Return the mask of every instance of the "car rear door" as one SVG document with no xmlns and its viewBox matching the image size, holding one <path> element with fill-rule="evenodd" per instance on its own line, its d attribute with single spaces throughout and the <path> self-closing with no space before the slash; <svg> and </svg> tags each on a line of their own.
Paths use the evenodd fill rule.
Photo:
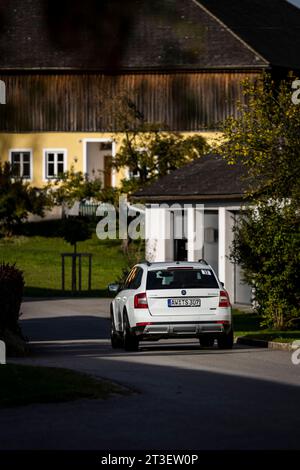
<svg viewBox="0 0 300 470">
<path fill-rule="evenodd" d="M 143 269 L 139 266 L 135 266 L 130 272 L 125 282 L 122 290 L 119 296 L 119 321 L 122 325 L 123 317 L 123 312 L 125 307 L 127 308 L 127 312 L 129 317 L 130 322 L 130 309 L 128 304 L 134 295 L 135 291 L 140 285 L 142 278 L 143 273 Z"/>
</svg>

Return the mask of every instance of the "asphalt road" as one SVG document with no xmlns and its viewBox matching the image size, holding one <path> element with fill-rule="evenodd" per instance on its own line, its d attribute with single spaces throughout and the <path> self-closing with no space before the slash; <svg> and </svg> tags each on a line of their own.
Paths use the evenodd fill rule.
<svg viewBox="0 0 300 470">
<path fill-rule="evenodd" d="M 197 341 L 179 341 L 152 343 L 144 343 L 137 354 L 111 350 L 108 338 L 108 300 L 80 299 L 76 300 L 58 300 L 25 302 L 22 307 L 22 327 L 33 343 L 34 357 L 18 360 L 22 363 L 47 365 L 72 368 L 123 383 L 137 391 L 133 394 L 125 397 L 114 397 L 105 401 L 81 401 L 59 404 L 42 404 L 10 409 L 0 410 L 0 449 L 126 449 L 187 450 L 218 449 L 300 449 L 300 366 L 293 366 L 289 352 L 235 346 L 232 351 L 220 351 L 216 349 L 200 349 Z"/>
</svg>

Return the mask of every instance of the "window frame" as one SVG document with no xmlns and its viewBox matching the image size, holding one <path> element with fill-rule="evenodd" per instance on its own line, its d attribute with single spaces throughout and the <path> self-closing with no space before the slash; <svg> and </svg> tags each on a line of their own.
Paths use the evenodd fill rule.
<svg viewBox="0 0 300 470">
<path fill-rule="evenodd" d="M 19 175 L 21 178 L 27 181 L 32 181 L 33 177 L 33 149 L 31 148 L 11 148 L 13 149 L 9 149 L 9 161 L 12 168 L 13 166 L 13 155 L 14 153 L 18 153 L 22 154 L 25 153 L 29 153 L 29 157 L 30 157 L 29 161 L 30 169 L 30 175 L 29 177 L 25 177 L 21 175 Z M 23 162 L 22 160 L 22 164 L 23 166 Z M 22 166 L 22 170 L 23 172 L 23 168 Z"/>
<path fill-rule="evenodd" d="M 53 176 L 48 176 L 48 154 L 51 153 L 55 154 L 55 157 L 54 164 L 57 171 L 57 154 L 59 153 L 63 153 L 63 171 L 64 173 L 67 169 L 67 149 L 65 148 L 44 148 L 43 151 L 43 180 L 46 181 L 60 179 L 58 175 Z"/>
<path fill-rule="evenodd" d="M 149 270 L 148 273 L 146 283 L 146 290 L 163 290 L 186 289 L 219 289 L 219 282 L 214 272 L 210 267 L 204 268 L 179 268 L 173 267 L 175 268 L 165 268 Z M 151 286 L 152 279 L 150 279 L 151 275 L 162 272 L 163 273 L 172 273 L 174 280 L 174 273 L 177 272 L 183 273 L 184 271 L 198 273 L 200 272 L 200 277 L 199 281 L 202 280 L 203 276 L 208 276 L 212 278 L 208 279 L 211 281 L 211 285 L 194 285 L 175 285 L 172 283 L 164 285 L 161 282 L 161 285 L 153 287 L 153 283 Z M 209 276 L 202 271 L 208 271 L 210 272 Z M 167 277 L 166 275 L 162 277 Z"/>
<path fill-rule="evenodd" d="M 142 267 L 138 266 L 137 265 L 136 270 L 135 276 L 134 278 L 131 282 L 131 287 L 132 289 L 136 289 L 140 288 L 142 282 L 143 276 L 144 271 Z"/>
<path fill-rule="evenodd" d="M 128 274 L 123 286 L 124 290 L 129 290 L 131 289 L 130 285 L 134 280 L 137 274 L 137 270 L 135 265 L 130 271 L 129 274 Z"/>
</svg>

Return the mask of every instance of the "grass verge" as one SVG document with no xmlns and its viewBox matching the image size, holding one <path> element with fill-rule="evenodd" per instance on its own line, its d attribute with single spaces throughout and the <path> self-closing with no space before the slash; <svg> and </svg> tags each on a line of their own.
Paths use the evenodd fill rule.
<svg viewBox="0 0 300 470">
<path fill-rule="evenodd" d="M 61 258 L 60 254 L 63 252 L 72 252 L 72 247 L 61 238 L 57 237 L 27 236 L 15 236 L 10 239 L 0 239 L 0 261 L 16 263 L 16 266 L 24 272 L 25 284 L 25 296 L 45 297 L 67 295 L 71 293 L 71 261 L 69 258 L 66 263 L 66 286 L 67 292 L 62 293 L 61 288 Z M 108 296 L 107 287 L 108 283 L 115 281 L 120 275 L 124 266 L 126 265 L 126 260 L 124 254 L 122 253 L 120 241 L 116 240 L 107 240 L 101 241 L 94 235 L 92 239 L 78 243 L 77 252 L 87 252 L 92 253 L 92 290 L 88 293 L 87 288 L 88 269 L 87 260 L 83 259 L 82 273 L 84 296 L 95 296 L 104 297 Z"/>
<path fill-rule="evenodd" d="M 242 312 L 234 308 L 233 313 L 233 317 L 234 329 L 235 337 L 241 336 L 250 339 L 254 339 L 277 342 L 286 343 L 292 342 L 300 339 L 300 331 L 298 330 L 276 331 L 278 330 L 267 329 L 260 326 L 261 318 L 260 316 L 252 312 L 248 313 Z"/>
<path fill-rule="evenodd" d="M 26 405 L 34 403 L 54 403 L 70 401 L 81 399 L 106 399 L 115 394 L 128 395 L 130 390 L 105 380 L 99 380 L 87 375 L 66 369 L 12 364 L 0 365 L 0 407 L 8 407 Z"/>
</svg>

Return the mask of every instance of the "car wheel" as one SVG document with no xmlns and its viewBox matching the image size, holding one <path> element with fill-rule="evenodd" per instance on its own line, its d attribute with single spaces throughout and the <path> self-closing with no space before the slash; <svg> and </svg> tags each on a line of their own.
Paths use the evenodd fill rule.
<svg viewBox="0 0 300 470">
<path fill-rule="evenodd" d="M 221 349 L 232 349 L 234 341 L 233 330 L 231 329 L 229 333 L 225 334 L 224 334 L 218 338 L 218 348 Z"/>
<path fill-rule="evenodd" d="M 122 342 L 116 330 L 114 320 L 113 315 L 111 315 L 111 334 L 110 332 L 111 340 L 111 347 L 114 349 L 121 348 L 122 346 Z"/>
<path fill-rule="evenodd" d="M 139 341 L 136 335 L 131 331 L 127 315 L 126 313 L 124 316 L 124 326 L 123 341 L 124 349 L 127 351 L 138 351 L 139 345 Z"/>
<path fill-rule="evenodd" d="M 199 337 L 200 346 L 203 347 L 213 347 L 214 343 L 214 338 L 208 337 L 201 337 L 200 339 Z"/>
</svg>

